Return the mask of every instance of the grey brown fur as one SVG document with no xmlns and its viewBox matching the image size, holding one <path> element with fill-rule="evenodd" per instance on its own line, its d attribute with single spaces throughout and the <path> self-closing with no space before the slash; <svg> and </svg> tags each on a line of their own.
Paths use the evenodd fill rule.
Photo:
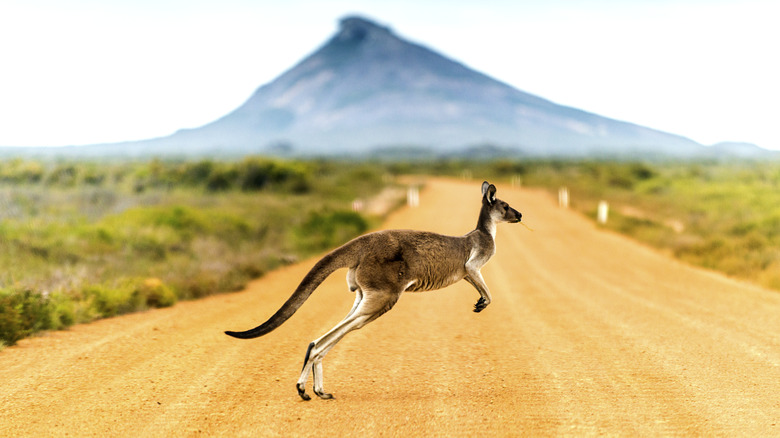
<svg viewBox="0 0 780 438">
<path fill-rule="evenodd" d="M 481 296 L 474 307 L 474 312 L 481 312 L 491 301 L 489 290 L 482 277 L 480 270 L 495 252 L 495 227 L 498 222 L 520 222 L 521 214 L 496 197 L 496 187 L 485 181 L 482 185 L 482 205 L 476 229 L 463 236 L 447 236 L 429 232 L 409 230 L 386 230 L 363 235 L 330 252 L 315 264 L 291 296 L 274 315 L 258 327 L 242 332 L 224 332 L 231 336 L 243 339 L 259 337 L 275 329 L 288 319 L 329 275 L 339 268 L 348 268 L 347 285 L 356 294 L 353 307 L 346 317 L 331 330 L 309 345 L 301 374 L 296 386 L 299 394 L 305 400 L 311 399 L 304 389 L 309 373 L 313 371 L 314 393 L 325 400 L 333 397 L 323 390 L 322 359 L 348 332 L 361 328 L 391 309 L 403 292 L 429 291 L 442 288 L 464 279 L 476 288 Z"/>
</svg>

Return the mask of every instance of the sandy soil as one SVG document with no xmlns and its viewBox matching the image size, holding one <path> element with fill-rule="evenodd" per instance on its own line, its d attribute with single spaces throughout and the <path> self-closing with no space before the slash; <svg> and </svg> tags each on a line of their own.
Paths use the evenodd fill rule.
<svg viewBox="0 0 780 438">
<path fill-rule="evenodd" d="M 441 291 L 404 295 L 394 309 L 363 329 L 350 334 L 324 359 L 325 387 L 337 399 L 303 402 L 294 388 L 308 343 L 340 321 L 353 304 L 341 271 L 331 276 L 284 326 L 264 337 L 247 342 L 227 337 L 221 332 L 254 327 L 278 309 L 313 263 L 313 259 L 272 273 L 241 292 L 79 326 L 27 340 L 0 353 L 0 436 L 288 436 L 320 434 L 343 436 L 397 436 L 726 435 L 753 436 L 780 435 L 780 294 L 686 266 L 617 235 L 601 231 L 575 213 L 557 208 L 552 198 L 541 192 L 499 186 L 498 196 L 520 210 L 533 232 L 519 225 L 502 224 L 497 231 L 497 254 L 482 271 L 494 301 L 482 314 L 471 311 L 479 295 L 465 281 Z M 404 208 L 391 217 L 386 227 L 424 229 L 460 235 L 475 227 L 479 205 L 479 184 L 432 179 L 423 191 L 419 208 Z"/>
</svg>

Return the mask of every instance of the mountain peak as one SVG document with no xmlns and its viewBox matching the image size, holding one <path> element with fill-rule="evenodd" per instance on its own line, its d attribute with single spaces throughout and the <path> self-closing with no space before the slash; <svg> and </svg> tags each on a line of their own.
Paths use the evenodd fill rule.
<svg viewBox="0 0 780 438">
<path fill-rule="evenodd" d="M 382 26 L 366 18 L 358 16 L 349 16 L 340 20 L 340 28 L 338 33 L 336 34 L 335 39 L 342 42 L 360 42 L 364 40 L 379 37 L 384 37 L 391 36 L 392 32 L 389 27 Z"/>
</svg>

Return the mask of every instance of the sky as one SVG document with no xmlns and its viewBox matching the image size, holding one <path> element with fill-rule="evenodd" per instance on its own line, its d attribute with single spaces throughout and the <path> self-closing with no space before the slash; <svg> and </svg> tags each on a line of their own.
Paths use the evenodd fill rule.
<svg viewBox="0 0 780 438">
<path fill-rule="evenodd" d="M 63 146 L 138 140 L 169 135 L 182 128 L 200 127 L 236 109 L 260 86 L 273 80 L 326 42 L 338 29 L 338 20 L 348 15 L 360 15 L 389 27 L 399 36 L 427 47 L 516 88 L 563 105 L 681 135 L 704 144 L 731 141 L 751 142 L 765 148 L 780 150 L 780 51 L 780 3 L 775 0 L 498 0 L 334 0 L 3 0 L 0 4 L 0 146 Z"/>
</svg>

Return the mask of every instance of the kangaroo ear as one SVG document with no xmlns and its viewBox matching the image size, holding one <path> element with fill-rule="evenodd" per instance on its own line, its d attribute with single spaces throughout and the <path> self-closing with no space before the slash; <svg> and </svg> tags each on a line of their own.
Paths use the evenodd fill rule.
<svg viewBox="0 0 780 438">
<path fill-rule="evenodd" d="M 489 203 L 492 204 L 496 201 L 496 187 L 492 184 L 490 184 L 487 195 Z"/>
<path fill-rule="evenodd" d="M 481 188 L 482 196 L 484 197 L 486 194 L 490 185 L 491 185 L 489 182 L 485 181 L 482 184 Z"/>
<path fill-rule="evenodd" d="M 483 197 L 487 200 L 489 204 L 493 204 L 496 200 L 496 188 L 494 185 L 487 182 L 484 182 L 482 186 Z"/>
</svg>

